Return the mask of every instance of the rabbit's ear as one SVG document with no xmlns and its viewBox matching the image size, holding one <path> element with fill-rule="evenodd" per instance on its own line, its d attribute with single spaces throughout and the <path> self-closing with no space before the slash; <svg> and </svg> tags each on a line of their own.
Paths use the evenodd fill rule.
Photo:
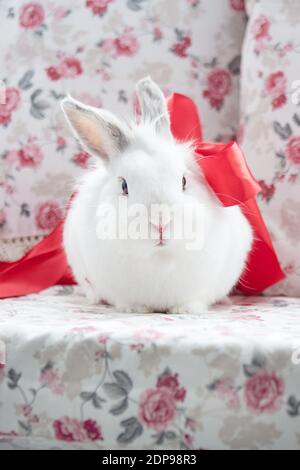
<svg viewBox="0 0 300 470">
<path fill-rule="evenodd" d="M 165 135 L 169 137 L 171 136 L 170 119 L 166 100 L 160 88 L 150 77 L 146 77 L 138 82 L 136 88 L 141 107 L 142 117 L 142 121 L 145 123 L 150 123 L 154 125 L 157 132 Z"/>
<path fill-rule="evenodd" d="M 129 145 L 130 135 L 130 131 L 128 127 L 117 119 L 113 114 L 108 111 L 87 106 L 69 96 L 61 102 L 62 109 L 69 124 L 75 135 L 82 143 L 91 154 L 99 156 L 105 160 L 122 152 Z"/>
</svg>

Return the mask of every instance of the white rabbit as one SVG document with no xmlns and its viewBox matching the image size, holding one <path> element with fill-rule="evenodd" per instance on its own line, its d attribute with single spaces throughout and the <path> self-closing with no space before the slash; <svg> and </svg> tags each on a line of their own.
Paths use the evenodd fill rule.
<svg viewBox="0 0 300 470">
<path fill-rule="evenodd" d="M 166 101 L 160 89 L 149 77 L 137 83 L 137 93 L 141 104 L 142 120 L 140 124 L 127 125 L 108 111 L 87 106 L 69 97 L 62 100 L 62 108 L 75 135 L 89 152 L 98 158 L 98 165 L 83 178 L 78 187 L 76 196 L 67 215 L 64 230 L 64 245 L 68 261 L 76 279 L 92 303 L 99 303 L 103 299 L 121 311 L 143 312 L 200 313 L 210 305 L 225 297 L 237 282 L 246 266 L 247 257 L 251 247 L 253 238 L 251 227 L 238 206 L 224 208 L 206 184 L 195 160 L 192 145 L 176 141 L 171 134 Z M 129 208 L 138 203 L 149 209 L 153 204 L 187 206 L 195 208 L 195 220 L 200 217 L 202 242 L 196 250 L 189 247 L 185 238 L 177 239 L 165 238 L 166 225 L 174 226 L 170 217 L 166 223 L 154 224 L 151 216 L 147 216 L 147 225 L 158 237 L 145 239 L 100 239 L 97 230 L 99 205 L 106 203 L 119 215 L 127 217 L 120 207 L 120 200 L 126 200 Z"/>
</svg>

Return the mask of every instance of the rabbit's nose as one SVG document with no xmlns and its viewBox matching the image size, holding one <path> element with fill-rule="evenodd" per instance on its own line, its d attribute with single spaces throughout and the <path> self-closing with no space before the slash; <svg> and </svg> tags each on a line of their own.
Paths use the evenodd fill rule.
<svg viewBox="0 0 300 470">
<path fill-rule="evenodd" d="M 163 225 L 164 224 L 155 224 L 151 222 L 151 226 L 158 232 L 159 232 L 160 236 L 161 239 L 163 234 L 163 233 L 168 226 L 169 226 L 169 222 Z"/>
</svg>

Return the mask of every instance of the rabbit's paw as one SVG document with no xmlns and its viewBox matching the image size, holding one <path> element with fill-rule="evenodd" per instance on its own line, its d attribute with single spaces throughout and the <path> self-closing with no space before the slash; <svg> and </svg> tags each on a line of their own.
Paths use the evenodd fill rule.
<svg viewBox="0 0 300 470">
<path fill-rule="evenodd" d="M 100 295 L 99 295 L 91 282 L 86 278 L 85 278 L 83 282 L 79 282 L 79 284 L 82 290 L 85 295 L 87 303 L 89 306 L 93 306 L 98 305 L 102 303 L 102 299 Z"/>
<path fill-rule="evenodd" d="M 118 312 L 127 313 L 150 313 L 151 311 L 151 309 L 145 305 L 117 305 L 116 308 Z"/>
<path fill-rule="evenodd" d="M 90 285 L 85 285 L 85 286 L 84 290 L 88 305 L 93 306 L 93 305 L 97 305 L 101 303 L 101 298 L 94 290 Z"/>
<path fill-rule="evenodd" d="M 217 306 L 232 306 L 232 300 L 228 297 L 230 296 L 225 296 L 227 297 L 224 297 L 218 301 L 216 303 Z"/>
<path fill-rule="evenodd" d="M 207 307 L 204 303 L 198 302 L 192 302 L 190 303 L 173 306 L 173 307 L 169 309 L 169 313 L 174 314 L 202 314 L 206 312 L 207 311 Z"/>
</svg>

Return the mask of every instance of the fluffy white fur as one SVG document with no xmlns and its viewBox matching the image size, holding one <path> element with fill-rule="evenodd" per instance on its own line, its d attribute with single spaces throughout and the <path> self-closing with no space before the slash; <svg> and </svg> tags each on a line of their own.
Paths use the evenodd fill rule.
<svg viewBox="0 0 300 470">
<path fill-rule="evenodd" d="M 107 112 L 82 105 L 71 98 L 66 98 L 62 104 L 66 117 L 75 133 L 90 152 L 101 158 L 102 163 L 84 177 L 78 186 L 77 195 L 68 213 L 64 230 L 64 245 L 68 260 L 75 277 L 93 304 L 104 300 L 116 306 L 117 310 L 138 312 L 167 311 L 175 313 L 200 313 L 202 309 L 224 298 L 236 283 L 244 269 L 252 241 L 252 229 L 238 206 L 224 208 L 204 182 L 194 158 L 192 147 L 175 141 L 170 135 L 170 126 L 165 100 L 159 88 L 149 79 L 145 79 L 138 84 L 138 93 L 143 113 L 141 125 L 129 127 Z M 161 248 L 152 240 L 98 240 L 96 233 L 96 213 L 99 203 L 107 202 L 117 207 L 121 191 L 120 177 L 125 178 L 128 184 L 128 205 L 140 203 L 149 208 L 152 203 L 167 204 L 186 204 L 201 205 L 204 209 L 204 244 L 200 251 L 186 250 L 186 240 L 170 240 Z M 187 181 L 186 190 L 182 192 L 182 178 L 184 174 Z"/>
</svg>

